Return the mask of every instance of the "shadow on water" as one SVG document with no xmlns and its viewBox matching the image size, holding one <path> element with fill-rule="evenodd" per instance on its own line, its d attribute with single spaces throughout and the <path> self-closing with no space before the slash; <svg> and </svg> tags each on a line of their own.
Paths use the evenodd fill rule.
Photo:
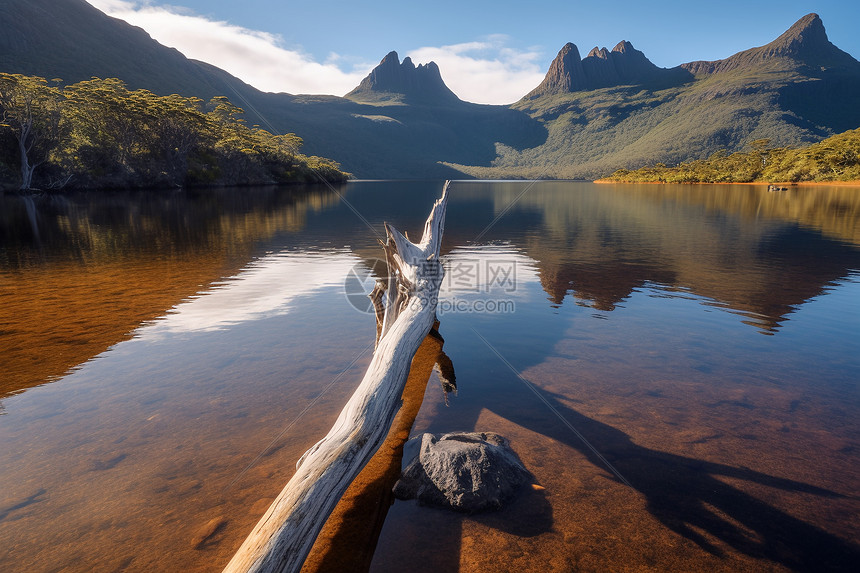
<svg viewBox="0 0 860 573">
<path fill-rule="evenodd" d="M 585 415 L 566 405 L 570 397 L 535 389 L 548 407 L 541 415 L 521 400 L 489 399 L 485 410 L 526 430 L 558 442 L 579 452 L 608 479 L 630 487 L 643 497 L 646 511 L 666 529 L 691 541 L 703 551 L 729 565 L 732 552 L 766 563 L 780 564 L 793 571 L 809 572 L 830 571 L 855 571 L 860 558 L 860 547 L 792 515 L 728 482 L 737 480 L 749 485 L 825 499 L 852 499 L 840 493 L 800 481 L 778 477 L 742 466 L 735 466 L 669 453 L 637 444 L 625 431 Z M 425 538 L 428 531 L 433 531 L 432 545 L 439 549 L 431 552 L 421 551 L 419 571 L 458 570 L 462 565 L 461 555 L 468 556 L 461 519 L 444 510 L 425 508 L 417 515 L 413 506 L 405 505 L 394 509 L 398 539 Z M 512 504 L 500 511 L 468 516 L 470 521 L 513 536 L 527 538 L 557 530 L 552 507 L 542 491 L 526 490 Z M 383 571 L 393 563 L 403 563 L 408 548 L 387 549 L 373 571 Z M 486 416 L 485 412 L 473 409 L 471 416 L 459 417 L 458 423 L 470 428 L 478 426 L 478 415 Z M 416 515 L 420 516 L 421 525 L 411 525 Z"/>
<path fill-rule="evenodd" d="M 105 195 L 98 201 L 70 199 L 63 205 L 36 200 L 37 229 L 17 197 L 13 209 L 0 209 L 0 277 L 16 281 L 1 329 L 0 391 L 16 392 L 46 381 L 129 336 L 129 332 L 216 280 L 234 274 L 256 256 L 286 248 L 347 248 L 362 261 L 379 255 L 374 234 L 384 220 L 394 220 L 410 231 L 423 225 L 427 204 L 438 196 L 438 182 L 350 183 L 349 201 L 366 220 L 341 203 L 338 195 L 322 190 L 262 190 L 256 193 L 152 194 L 143 199 Z M 774 196 L 754 191 L 632 188 L 612 194 L 558 184 L 538 185 L 526 195 L 514 184 L 499 190 L 478 183 L 460 186 L 448 217 L 447 246 L 469 245 L 486 224 L 516 199 L 516 212 L 502 218 L 487 236 L 522 255 L 517 261 L 534 261 L 541 308 L 586 299 L 596 310 L 614 311 L 641 285 L 654 281 L 725 304 L 727 308 L 765 317 L 759 327 L 774 330 L 796 307 L 827 291 L 828 285 L 860 265 L 860 229 L 855 223 L 860 201 L 841 191 Z M 638 437 L 570 408 L 571 397 L 542 392 L 542 396 L 612 464 L 646 503 L 649 520 L 676 542 L 675 532 L 702 557 L 733 551 L 801 571 L 846 569 L 860 559 L 858 547 L 747 493 L 742 483 L 826 500 L 840 497 L 832 491 L 738 467 L 667 453 L 633 443 Z M 448 349 L 471 388 L 451 403 L 458 427 L 434 427 L 431 432 L 475 427 L 484 410 L 583 453 L 596 468 L 606 469 L 601 459 L 549 412 L 518 401 L 517 382 L 491 375 L 496 359 L 481 360 L 481 345 L 469 335 L 475 316 L 466 325 L 446 321 Z M 460 520 L 441 510 L 423 510 L 418 524 L 413 510 L 375 498 L 369 511 L 352 512 L 359 523 L 377 510 L 398 530 L 392 535 L 403 547 L 392 549 L 416 570 L 458 571 L 463 559 L 485 549 L 465 537 Z M 562 527 L 568 502 L 532 489 L 501 512 L 471 516 L 466 519 L 519 538 L 537 537 Z M 565 338 L 569 323 L 541 313 L 529 314 L 525 298 L 516 315 L 492 324 L 502 338 L 514 335 L 519 342 L 506 356 L 521 370 L 545 361 L 555 341 Z M 32 511 L 36 536 L 46 536 L 51 523 L 35 514 L 61 497 L 27 489 L 0 503 L 0 519 L 8 523 Z M 90 479 L 103 478 L 136 458 L 111 446 L 82 468 Z M 115 553 L 133 551 L 143 558 L 142 539 L 161 539 L 151 532 L 167 528 L 153 519 L 115 545 Z M 158 541 L 145 550 L 177 564 L 191 550 Z M 486 547 L 511 565 L 519 547 Z M 172 505 L 193 506 L 200 494 L 170 497 Z M 263 359 L 241 376 L 266 375 L 267 361 Z M 172 472 L 196 481 L 196 468 Z M 55 304 L 59 292 L 63 301 L 83 303 L 77 307 Z M 390 490 L 390 482 L 377 479 L 375 486 Z M 105 500 L 94 498 L 86 501 L 98 508 Z M 628 540 L 639 548 L 651 540 Z M 563 463 L 545 471 L 564 472 Z M 14 538 L 23 539 L 20 520 Z M 349 550 L 340 553 L 348 559 L 357 555 Z M 198 476 L 212 477 L 205 467 Z"/>
<path fill-rule="evenodd" d="M 526 487 L 511 503 L 508 507 L 498 512 L 491 512 L 473 515 L 470 519 L 491 528 L 519 537 L 533 537 L 552 531 L 554 521 L 552 507 L 546 495 L 544 490 L 537 490 Z"/>
<path fill-rule="evenodd" d="M 600 302 L 614 286 L 621 286 L 610 301 L 623 300 L 641 279 L 654 280 L 674 268 L 694 290 L 765 319 L 755 325 L 772 334 L 796 307 L 825 291 L 828 282 L 847 276 L 858 265 L 857 234 L 851 217 L 833 213 L 857 213 L 857 197 L 848 191 L 826 189 L 792 194 L 791 201 L 779 202 L 755 189 L 743 190 L 666 188 L 620 187 L 618 196 L 628 202 L 617 213 L 625 213 L 631 224 L 612 228 L 619 256 L 607 256 L 608 244 L 602 234 L 593 230 L 593 245 L 587 242 L 589 221 L 601 219 L 600 203 L 588 209 L 588 220 L 578 214 L 590 204 L 585 201 L 557 222 L 556 240 L 524 245 L 539 263 L 543 288 L 558 305 L 572 287 L 584 298 Z M 853 570 L 860 561 L 860 547 L 795 517 L 725 482 L 726 478 L 785 491 L 829 498 L 845 497 L 833 491 L 739 467 L 672 454 L 638 445 L 624 431 L 581 414 L 563 403 L 571 398 L 538 391 L 552 407 L 593 446 L 593 450 L 564 424 L 531 415 L 513 400 L 493 399 L 483 406 L 516 424 L 577 449 L 596 466 L 608 470 L 600 454 L 646 499 L 648 512 L 664 526 L 689 539 L 711 554 L 722 558 L 724 551 L 711 540 L 715 539 L 752 558 L 769 560 L 798 571 Z M 683 250 L 690 243 L 697 245 L 692 253 L 711 255 L 694 266 L 675 262 L 691 255 Z M 558 200 L 555 218 L 574 202 L 548 194 L 545 203 Z M 733 217 L 703 217 L 703 205 L 723 211 Z M 655 213 L 677 224 L 668 227 L 651 223 Z M 634 241 L 629 228 L 649 229 Z M 744 233 L 735 233 L 736 221 L 744 221 Z M 639 244 L 655 244 L 659 248 L 636 250 Z M 676 219 L 678 211 L 692 212 L 694 216 Z M 678 284 L 679 277 L 666 276 L 666 284 Z M 684 225 L 693 225 L 686 234 L 676 230 Z M 717 246 L 708 247 L 718 235 L 723 237 Z M 723 271 L 736 282 L 720 280 Z M 533 364 L 540 358 L 531 354 L 526 361 Z M 612 261 L 607 269 L 594 261 Z M 622 264 L 628 260 L 638 261 L 636 266 Z M 739 275 L 749 283 L 738 285 Z M 555 254 L 573 252 L 580 256 Z"/>
<path fill-rule="evenodd" d="M 456 379 L 452 362 L 443 349 L 444 341 L 438 330 L 437 322 L 414 355 L 402 397 L 402 405 L 383 444 L 351 484 L 328 519 L 305 562 L 302 570 L 306 573 L 338 572 L 336 573 L 368 571 L 388 512 L 394 501 L 393 487 L 400 475 L 404 446 L 422 403 L 428 383 L 435 369 L 438 370 L 442 391 L 446 394 L 456 391 Z"/>
<path fill-rule="evenodd" d="M 685 298 L 687 292 L 739 315 L 764 334 L 775 334 L 794 311 L 858 268 L 860 253 L 853 219 L 831 213 L 857 213 L 858 198 L 837 189 L 793 194 L 785 204 L 757 189 L 623 188 L 608 192 L 543 185 L 523 194 L 521 185 L 471 183 L 458 186 L 458 210 L 452 209 L 447 240 L 465 246 L 490 218 L 483 201 L 493 201 L 492 213 L 506 213 L 483 239 L 508 244 L 534 261 L 540 285 L 554 308 L 573 300 L 606 312 L 616 311 L 638 289 L 656 282 L 676 290 L 666 296 Z M 481 359 L 483 351 L 470 332 L 475 324 L 488 323 L 506 348 L 505 355 L 522 371 L 547 360 L 555 342 L 568 336 L 569 322 L 550 320 L 523 301 L 516 314 L 499 318 L 485 316 L 446 321 L 453 347 L 449 349 L 471 390 L 450 411 L 425 416 L 426 431 L 472 430 L 497 415 L 528 433 L 543 436 L 578 451 L 596 467 L 607 471 L 602 455 L 640 496 L 655 530 L 629 542 L 637 551 L 652 543 L 675 547 L 679 536 L 690 541 L 684 550 L 700 568 L 710 554 L 716 568 L 755 563 L 756 568 L 781 565 L 796 571 L 853 570 L 860 557 L 859 547 L 781 508 L 778 502 L 768 503 L 747 492 L 768 488 L 788 495 L 834 500 L 846 497 L 834 491 L 739 466 L 661 451 L 634 443 L 635 436 L 570 408 L 571 397 L 540 391 L 541 396 L 594 447 L 594 451 L 542 405 L 537 409 L 519 399 L 518 383 L 492 373 L 499 361 Z M 492 563 L 503 569 L 521 565 L 517 558 L 538 545 L 492 537 L 487 528 L 522 538 L 553 531 L 546 543 L 564 542 L 608 568 L 630 564 L 588 543 L 579 523 L 565 523 L 568 506 L 584 511 L 587 503 L 557 498 L 540 510 L 540 497 L 530 494 L 502 511 L 463 518 L 406 503 L 394 505 L 373 570 L 383 571 L 413 563 L 420 571 L 455 570 Z M 484 559 L 480 543 L 499 543 L 497 559 Z M 433 545 L 434 551 L 410 546 L 416 538 Z M 686 557 L 675 555 L 661 565 L 670 568 Z M 568 550 L 554 545 L 541 556 Z M 481 245 L 474 246 L 470 256 L 478 257 Z M 529 505 L 535 506 L 532 516 L 522 512 Z M 644 555 L 630 556 L 652 565 Z M 636 520 L 619 515 L 616 522 Z"/>
<path fill-rule="evenodd" d="M 43 501 L 47 490 L 43 488 L 39 490 L 35 493 L 19 501 L 4 507 L 0 507 L 0 521 L 3 521 L 7 519 L 15 519 L 16 512 L 36 503 Z"/>
<path fill-rule="evenodd" d="M 521 415 L 521 409 L 503 402 L 492 405 L 495 413 L 528 429 L 559 441 L 582 453 L 598 468 L 610 470 L 597 452 L 636 490 L 646 497 L 648 511 L 666 527 L 694 542 L 704 550 L 718 557 L 723 557 L 723 551 L 707 539 L 709 535 L 753 558 L 774 561 L 796 571 L 853 571 L 860 560 L 860 548 L 782 511 L 719 479 L 725 477 L 786 491 L 804 493 L 827 498 L 846 497 L 832 491 L 796 481 L 772 476 L 743 467 L 735 467 L 667 453 L 638 445 L 625 433 L 609 425 L 590 418 L 563 404 L 559 396 L 538 390 L 545 400 L 592 445 L 592 449 L 559 420 L 535 422 L 534 418 Z"/>
</svg>

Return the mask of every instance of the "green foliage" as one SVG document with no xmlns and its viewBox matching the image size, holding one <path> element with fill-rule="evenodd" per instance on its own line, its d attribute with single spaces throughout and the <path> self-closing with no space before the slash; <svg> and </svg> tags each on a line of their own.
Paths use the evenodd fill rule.
<svg viewBox="0 0 860 573">
<path fill-rule="evenodd" d="M 821 104 L 822 98 L 814 100 L 816 109 L 821 108 L 817 121 L 811 121 L 805 115 L 810 105 L 797 112 L 783 96 L 787 86 L 822 83 L 810 79 L 811 71 L 784 62 L 784 66 L 758 66 L 713 74 L 704 74 L 677 85 L 649 86 L 619 86 L 523 99 L 512 106 L 542 123 L 546 127 L 547 139 L 538 146 L 519 150 L 502 146 L 492 163 L 482 166 L 461 161 L 452 166 L 473 176 L 492 178 L 597 178 L 621 168 L 633 169 L 662 162 L 672 165 L 706 158 L 717 150 L 726 149 L 728 154 L 744 151 L 748 141 L 769 139 L 774 147 L 803 145 L 818 141 L 846 128 L 840 126 L 857 127 L 860 117 L 853 106 Z M 858 80 L 845 78 L 846 85 L 854 85 Z"/>
<path fill-rule="evenodd" d="M 860 129 L 854 129 L 801 148 L 769 147 L 770 141 L 766 139 L 754 140 L 748 146 L 751 151 L 729 154 L 723 150 L 713 154 L 707 159 L 684 162 L 671 167 L 660 164 L 635 170 L 619 169 L 609 176 L 608 180 L 623 182 L 710 183 L 722 182 L 849 181 L 860 180 Z"/>
<path fill-rule="evenodd" d="M 33 176 L 37 167 L 48 161 L 64 133 L 65 122 L 62 116 L 61 96 L 58 88 L 52 86 L 43 78 L 2 73 L 0 77 L 0 131 L 4 131 L 12 136 L 17 143 L 17 151 L 14 155 L 20 168 L 20 189 L 28 189 L 32 186 Z M 2 162 L 8 165 L 16 162 L 7 156 Z"/>
<path fill-rule="evenodd" d="M 176 95 L 160 96 L 146 90 L 129 91 L 121 80 L 94 78 L 61 88 L 50 85 L 42 78 L 0 73 L 0 175 L 2 184 L 12 184 L 13 168 L 21 172 L 20 187 L 65 185 L 90 188 L 116 188 L 203 185 L 233 185 L 300 182 L 319 180 L 343 180 L 347 177 L 333 161 L 298 154 L 303 140 L 294 134 L 276 135 L 256 126 L 248 127 L 242 118 L 243 111 L 224 97 L 215 97 L 206 107 L 201 99 Z M 14 139 L 18 144 L 15 150 L 9 143 Z"/>
</svg>

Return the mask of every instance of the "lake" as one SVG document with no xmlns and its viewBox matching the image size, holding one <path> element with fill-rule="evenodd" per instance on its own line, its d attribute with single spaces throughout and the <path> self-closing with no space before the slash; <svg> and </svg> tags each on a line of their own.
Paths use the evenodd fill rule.
<svg viewBox="0 0 860 573">
<path fill-rule="evenodd" d="M 442 348 L 456 370 L 457 392 L 445 392 L 436 373 L 430 376 L 410 435 L 466 430 L 497 432 L 508 437 L 536 483 L 500 512 L 464 516 L 400 500 L 375 510 L 384 517 L 375 551 L 367 556 L 371 571 L 599 571 L 620 570 L 731 571 L 851 571 L 860 558 L 860 187 L 803 187 L 769 194 L 764 186 L 599 185 L 575 182 L 452 182 L 442 253 L 446 270 L 438 311 Z M 0 570 L 7 572 L 88 571 L 220 571 L 290 477 L 300 455 L 326 433 L 362 377 L 373 351 L 375 321 L 364 295 L 384 272 L 378 240 L 386 221 L 418 238 L 442 181 L 357 181 L 340 186 L 0 197 Z M 329 557 L 315 553 L 322 571 L 357 548 L 334 543 Z"/>
</svg>

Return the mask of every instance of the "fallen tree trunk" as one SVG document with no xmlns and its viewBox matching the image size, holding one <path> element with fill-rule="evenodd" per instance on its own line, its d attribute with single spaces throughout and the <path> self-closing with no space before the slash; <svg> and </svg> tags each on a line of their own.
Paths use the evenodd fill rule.
<svg viewBox="0 0 860 573">
<path fill-rule="evenodd" d="M 437 298 L 443 274 L 439 256 L 448 196 L 448 181 L 441 198 L 436 202 L 427 220 L 421 242 L 413 244 L 392 226 L 386 224 L 387 242 L 383 245 L 389 270 L 384 307 L 377 303 L 378 336 L 376 349 L 364 378 L 327 435 L 304 454 L 297 464 L 297 471 L 258 523 L 224 570 L 228 573 L 298 572 L 327 518 L 349 485 L 385 439 L 398 408 L 413 356 L 434 323 Z M 379 285 L 373 296 L 380 298 L 383 285 Z"/>
<path fill-rule="evenodd" d="M 376 547 L 388 513 L 395 499 L 393 489 L 401 474 L 403 451 L 423 402 L 433 371 L 438 368 L 441 385 L 436 389 L 447 398 L 448 392 L 456 392 L 456 380 L 451 360 L 443 350 L 444 340 L 439 333 L 439 322 L 437 321 L 416 352 L 411 362 L 408 378 L 402 396 L 402 404 L 397 413 L 387 436 L 378 450 L 348 487 L 318 535 L 301 569 L 301 573 L 366 572 L 370 570 Z"/>
</svg>

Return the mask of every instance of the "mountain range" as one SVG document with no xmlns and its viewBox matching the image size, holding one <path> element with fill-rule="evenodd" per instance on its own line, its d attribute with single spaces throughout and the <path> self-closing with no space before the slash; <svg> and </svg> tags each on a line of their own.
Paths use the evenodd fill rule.
<svg viewBox="0 0 860 573">
<path fill-rule="evenodd" d="M 563 46 L 540 85 L 511 106 L 482 105 L 461 101 L 445 84 L 435 62 L 419 65 L 390 51 L 360 84 L 344 97 L 262 92 L 210 64 L 185 58 L 179 51 L 160 45 L 143 30 L 103 14 L 83 0 L 4 0 L 0 5 L 4 31 L 0 38 L 0 71 L 59 78 L 68 84 L 95 76 L 121 78 L 130 88 L 208 98 L 223 94 L 245 110 L 248 120 L 277 133 L 295 133 L 304 139 L 304 152 L 333 158 L 359 178 L 483 177 L 488 178 L 595 178 L 619 169 L 707 157 L 719 149 L 741 150 L 752 140 L 769 138 L 772 145 L 802 145 L 860 125 L 860 62 L 829 42 L 821 19 L 815 14 L 806 15 L 773 42 L 717 61 L 692 61 L 669 69 L 657 67 L 628 41 L 621 41 L 612 49 L 594 47 L 583 59 L 575 43 Z"/>
</svg>

